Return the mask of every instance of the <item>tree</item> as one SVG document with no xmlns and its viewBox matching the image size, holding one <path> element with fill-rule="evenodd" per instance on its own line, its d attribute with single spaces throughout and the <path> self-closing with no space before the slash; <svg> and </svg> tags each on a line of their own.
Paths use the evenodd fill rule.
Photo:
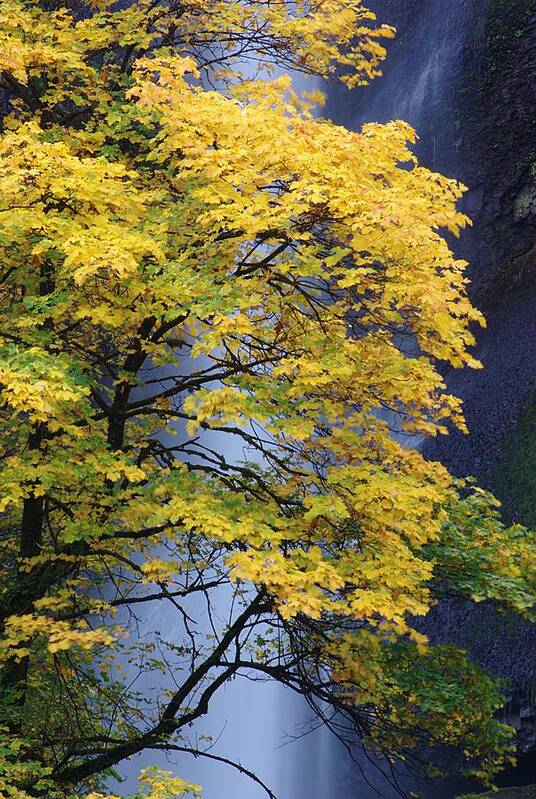
<svg viewBox="0 0 536 799">
<path fill-rule="evenodd" d="M 445 586 L 477 598 L 496 598 L 527 614 L 534 600 L 533 540 L 524 528 L 504 528 L 492 497 L 461 485 L 410 446 L 412 435 L 436 435 L 452 423 L 464 428 L 460 402 L 446 393 L 439 364 L 479 366 L 467 350 L 474 341 L 469 325 L 483 320 L 466 298 L 465 264 L 452 255 L 440 230 L 458 233 L 468 220 L 455 208 L 463 187 L 418 165 L 410 149 L 416 135 L 406 124 L 368 125 L 358 135 L 311 115 L 315 97 L 297 96 L 284 69 L 340 79 L 351 87 L 377 75 L 391 31 L 357 1 L 137 0 L 123 9 L 103 0 L 88 2 L 83 13 L 50 1 L 4 0 L 0 12 L 0 66 L 10 105 L 0 136 L 1 388 L 2 750 L 0 789 L 6 797 L 62 797 L 103 790 L 109 771 L 129 755 L 149 748 L 196 752 L 187 725 L 210 710 L 210 699 L 229 679 L 245 673 L 279 681 L 302 693 L 320 716 L 328 706 L 338 715 L 326 721 L 345 742 L 357 733 L 388 756 L 443 744 L 465 748 L 464 766 L 486 778 L 510 755 L 510 730 L 492 718 L 502 699 L 495 683 L 453 647 L 431 647 L 414 626 Z M 137 639 L 131 618 L 155 601 L 173 606 L 184 635 L 169 641 L 155 632 L 149 644 Z M 207 637 L 193 631 L 188 612 L 193 595 L 226 614 L 227 623 Z M 141 698 L 123 674 L 126 659 L 132 669 L 164 671 L 162 691 Z M 143 783 L 155 798 L 198 789 L 164 773 L 146 772 Z"/>
</svg>

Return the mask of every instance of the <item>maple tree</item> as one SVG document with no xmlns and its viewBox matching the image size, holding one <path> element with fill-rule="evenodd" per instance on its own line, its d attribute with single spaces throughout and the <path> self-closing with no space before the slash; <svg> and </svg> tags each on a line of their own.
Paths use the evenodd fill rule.
<svg viewBox="0 0 536 799">
<path fill-rule="evenodd" d="M 465 263 L 452 255 L 441 231 L 459 232 L 469 221 L 456 209 L 463 187 L 420 166 L 411 151 L 416 134 L 401 121 L 350 132 L 312 114 L 317 93 L 297 95 L 285 70 L 341 79 L 351 87 L 377 75 L 392 31 L 356 0 L 287 0 L 137 0 L 122 8 L 102 0 L 66 7 L 60 3 L 4 0 L 0 9 L 0 69 L 9 100 L 0 138 L 0 511 L 2 586 L 0 791 L 6 798 L 100 796 L 112 768 L 144 749 L 201 754 L 188 735 L 189 724 L 209 711 L 211 697 L 232 677 L 246 673 L 274 679 L 302 693 L 321 717 L 328 706 L 339 715 L 324 719 L 344 741 L 358 734 L 389 757 L 439 743 L 465 749 L 464 767 L 486 780 L 511 756 L 510 730 L 493 718 L 502 700 L 497 685 L 453 646 L 432 647 L 414 625 L 446 585 L 476 599 L 496 599 L 528 615 L 534 602 L 534 540 L 522 527 L 504 528 L 493 497 L 453 480 L 441 464 L 426 462 L 411 440 L 464 424 L 459 400 L 447 394 L 438 364 L 479 366 L 467 350 L 474 341 L 469 325 L 484 321 L 466 297 Z M 157 602 L 177 613 L 175 632 L 137 639 L 132 619 Z M 149 770 L 142 775 L 142 794 L 158 799 L 199 791 L 175 775 Z M 188 615 L 195 596 L 228 622 L 197 632 Z M 140 697 L 132 673 L 162 672 L 163 689 Z"/>
</svg>

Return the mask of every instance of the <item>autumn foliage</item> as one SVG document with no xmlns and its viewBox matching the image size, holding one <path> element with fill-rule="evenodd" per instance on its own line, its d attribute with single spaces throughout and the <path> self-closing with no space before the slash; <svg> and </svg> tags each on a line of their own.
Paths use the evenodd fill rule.
<svg viewBox="0 0 536 799">
<path fill-rule="evenodd" d="M 472 324 L 484 321 L 466 298 L 465 264 L 451 253 L 443 232 L 458 233 L 469 221 L 456 209 L 463 187 L 418 165 L 411 149 L 416 134 L 401 120 L 351 133 L 312 113 L 317 97 L 296 94 L 286 70 L 342 79 L 350 87 L 376 76 L 393 30 L 376 22 L 359 0 L 276 1 L 140 0 L 119 6 L 98 0 L 82 4 L 4 0 L 0 8 L 0 68 L 8 106 L 0 138 L 0 511 L 2 586 L 0 793 L 7 797 L 64 797 L 104 790 L 111 769 L 143 749 L 167 748 L 199 754 L 188 725 L 210 710 L 210 698 L 232 676 L 253 672 L 301 690 L 320 715 L 328 705 L 339 712 L 338 734 L 349 739 L 357 732 L 388 755 L 443 744 L 465 750 L 463 766 L 486 778 L 508 757 L 510 731 L 492 718 L 502 699 L 494 682 L 451 646 L 431 647 L 414 626 L 445 586 L 478 599 L 497 599 L 526 614 L 534 603 L 534 544 L 525 529 L 504 527 L 492 498 L 456 483 L 441 465 L 424 460 L 414 441 L 464 424 L 459 400 L 446 394 L 439 364 L 479 366 L 470 354 Z M 147 663 L 158 639 L 167 686 L 142 701 L 131 681 L 133 662 Z M 162 633 L 138 640 L 129 616 L 157 603 L 177 616 L 172 641 Z M 191 597 L 199 595 L 228 621 L 209 635 L 188 625 Z M 172 776 L 150 771 L 143 776 L 146 795 L 161 799 L 197 789 Z"/>
</svg>

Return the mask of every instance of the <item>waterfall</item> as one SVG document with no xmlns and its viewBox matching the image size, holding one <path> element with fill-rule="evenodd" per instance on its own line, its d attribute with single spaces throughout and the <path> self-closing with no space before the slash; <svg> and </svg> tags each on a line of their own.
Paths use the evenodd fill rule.
<svg viewBox="0 0 536 799">
<path fill-rule="evenodd" d="M 372 101 L 367 100 L 367 89 L 361 93 L 362 102 L 358 112 L 359 122 L 372 121 L 384 122 L 394 118 L 400 118 L 411 124 L 419 132 L 443 115 L 444 106 L 452 100 L 452 94 L 456 87 L 473 6 L 473 0 L 428 0 L 428 2 L 414 3 L 412 12 L 406 22 L 407 29 L 399 31 L 399 39 L 390 58 L 386 63 L 385 74 L 373 86 L 374 97 Z M 386 3 L 385 15 L 388 16 L 390 3 Z"/>
<path fill-rule="evenodd" d="M 327 729 L 315 726 L 305 701 L 287 689 L 273 683 L 251 682 L 244 677 L 238 677 L 214 697 L 207 719 L 197 722 L 192 736 L 211 736 L 217 740 L 217 753 L 239 761 L 265 781 L 280 799 L 395 799 L 397 792 L 363 754 L 355 765 Z M 400 29 L 400 40 L 392 46 L 384 76 L 369 87 L 349 93 L 335 88 L 329 91 L 328 113 L 335 119 L 356 130 L 367 121 L 383 122 L 395 118 L 404 119 L 425 135 L 450 101 L 456 85 L 472 4 L 470 0 L 416 0 L 403 4 L 407 10 Z M 186 755 L 168 758 L 162 753 L 147 752 L 134 758 L 121 769 L 126 780 L 121 787 L 110 786 L 125 796 L 136 788 L 136 776 L 144 765 L 157 764 L 174 770 L 183 777 L 203 785 L 203 799 L 259 799 L 265 795 L 261 788 L 228 767 Z M 176 611 L 168 605 L 157 603 L 147 611 L 141 628 L 173 630 Z M 216 441 L 217 433 L 207 433 L 205 443 L 216 446 L 230 459 L 243 458 L 242 453 L 229 448 L 229 442 Z M 433 799 L 445 799 L 455 795 L 452 788 L 434 786 Z M 386 1 L 377 13 L 381 19 L 390 22 L 391 3 Z M 152 686 L 143 675 L 136 684 L 138 691 L 150 691 Z M 204 613 L 200 604 L 192 609 L 192 615 Z"/>
</svg>

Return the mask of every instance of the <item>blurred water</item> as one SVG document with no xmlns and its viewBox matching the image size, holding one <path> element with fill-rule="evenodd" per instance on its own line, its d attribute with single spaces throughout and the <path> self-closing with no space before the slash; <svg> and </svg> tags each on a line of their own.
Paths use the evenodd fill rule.
<svg viewBox="0 0 536 799">
<path fill-rule="evenodd" d="M 419 0 L 410 3 L 385 66 L 384 75 L 360 93 L 357 108 L 349 98 L 347 109 L 354 109 L 354 127 L 366 121 L 384 122 L 398 118 L 409 122 L 418 132 L 426 128 L 429 122 L 443 114 L 445 104 L 450 102 L 456 88 L 462 61 L 462 55 L 470 25 L 474 0 Z M 390 9 L 398 4 L 383 2 L 377 13 L 389 18 Z"/>
</svg>

